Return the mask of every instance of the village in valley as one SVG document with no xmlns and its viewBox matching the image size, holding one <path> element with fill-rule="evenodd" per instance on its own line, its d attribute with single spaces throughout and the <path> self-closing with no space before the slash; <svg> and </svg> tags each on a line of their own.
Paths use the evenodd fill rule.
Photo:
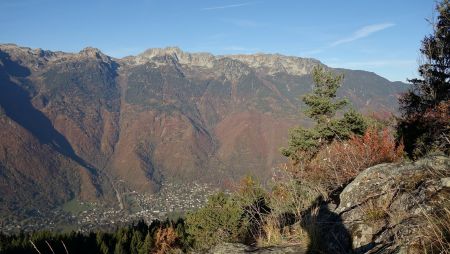
<svg viewBox="0 0 450 254">
<path fill-rule="evenodd" d="M 8 218 L 0 222 L 0 226 L 3 233 L 31 232 L 38 230 L 44 230 L 65 232 L 74 231 L 84 233 L 99 230 L 113 230 L 118 227 L 143 220 L 148 224 L 157 219 L 162 220 L 169 218 L 175 220 L 187 212 L 195 210 L 203 206 L 206 202 L 208 197 L 218 190 L 210 185 L 196 182 L 179 184 L 177 183 L 163 183 L 160 190 L 157 194 L 145 194 L 134 191 L 123 193 L 122 196 L 125 206 L 124 210 L 117 207 L 109 206 L 95 202 L 91 203 L 81 202 L 74 200 L 70 201 L 60 208 L 54 210 L 49 214 L 41 214 L 38 210 L 34 216 L 22 221 L 16 218 Z"/>
</svg>

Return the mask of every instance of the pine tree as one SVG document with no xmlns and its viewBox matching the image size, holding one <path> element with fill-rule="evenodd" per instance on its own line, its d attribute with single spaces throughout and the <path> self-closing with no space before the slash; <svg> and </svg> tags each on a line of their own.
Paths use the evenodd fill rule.
<svg viewBox="0 0 450 254">
<path fill-rule="evenodd" d="M 130 246 L 130 253 L 133 254 L 139 254 L 140 249 L 142 248 L 144 237 L 142 233 L 139 230 L 135 229 L 134 228 L 132 235 Z"/>
<path fill-rule="evenodd" d="M 109 247 L 110 241 L 107 240 L 109 240 L 109 236 L 108 235 L 101 232 L 98 232 L 96 236 L 96 239 L 97 247 L 98 245 L 102 254 L 106 254 L 110 253 L 110 249 Z"/>
<path fill-rule="evenodd" d="M 340 87 L 344 77 L 343 74 L 335 74 L 331 71 L 327 71 L 321 66 L 316 66 L 312 72 L 312 76 L 315 86 L 312 93 L 305 95 L 303 101 L 309 108 L 304 111 L 305 115 L 315 120 L 319 124 L 329 122 L 334 116 L 338 110 L 342 109 L 348 102 L 345 100 L 336 100 L 336 93 L 338 88 Z"/>
<path fill-rule="evenodd" d="M 437 149 L 442 150 L 448 154 L 450 149 L 450 127 L 449 123 L 450 115 L 450 20 L 450 4 L 448 0 L 445 0 L 437 5 L 437 11 L 439 15 L 434 25 L 434 32 L 423 39 L 422 46 L 420 51 L 425 60 L 423 64 L 419 66 L 419 73 L 422 78 L 411 79 L 412 88 L 400 98 L 400 107 L 402 115 L 398 122 L 398 130 L 399 138 L 404 142 L 405 150 L 411 158 L 416 158 L 422 156 L 428 151 Z"/>
<path fill-rule="evenodd" d="M 302 162 L 307 163 L 318 153 L 323 146 L 330 143 L 337 138 L 342 139 L 347 139 L 353 134 L 364 134 L 366 127 L 366 123 L 362 115 L 352 110 L 344 114 L 344 117 L 340 119 L 335 118 L 336 113 L 347 105 L 348 101 L 344 99 L 337 99 L 336 94 L 344 78 L 342 74 L 336 74 L 328 70 L 321 66 L 316 66 L 313 70 L 312 75 L 315 86 L 312 92 L 304 96 L 303 101 L 308 108 L 304 111 L 305 115 L 314 120 L 316 124 L 313 128 L 296 127 L 290 131 L 289 147 L 280 149 L 283 155 L 290 158 L 296 163 Z"/>
<path fill-rule="evenodd" d="M 146 236 L 139 250 L 139 254 L 146 254 L 150 253 L 153 247 L 153 243 L 152 236 L 150 233 L 151 232 L 147 232 Z"/>
<path fill-rule="evenodd" d="M 130 241 L 130 234 L 129 229 L 125 228 L 122 228 L 115 233 L 116 237 L 116 244 L 114 250 L 114 254 L 122 254 L 129 253 Z"/>
</svg>

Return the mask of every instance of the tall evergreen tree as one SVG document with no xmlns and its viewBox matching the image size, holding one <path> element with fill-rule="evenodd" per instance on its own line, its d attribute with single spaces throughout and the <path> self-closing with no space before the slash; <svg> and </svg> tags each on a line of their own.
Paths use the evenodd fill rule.
<svg viewBox="0 0 450 254">
<path fill-rule="evenodd" d="M 304 112 L 306 116 L 310 117 L 319 124 L 329 122 L 336 112 L 344 107 L 348 103 L 345 99 L 336 100 L 336 94 L 339 87 L 340 87 L 344 77 L 343 74 L 336 74 L 330 71 L 326 71 L 323 66 L 316 66 L 312 72 L 312 76 L 315 86 L 312 92 L 306 95 L 303 99 L 303 102 L 309 107 Z"/>
<path fill-rule="evenodd" d="M 399 138 L 403 140 L 406 151 L 411 158 L 416 158 L 423 155 L 428 151 L 436 149 L 442 150 L 448 154 L 450 147 L 450 114 L 450 16 L 450 4 L 449 0 L 445 0 L 438 4 L 436 8 L 438 15 L 436 22 L 433 25 L 433 33 L 423 39 L 420 51 L 424 59 L 424 63 L 420 65 L 418 70 L 421 78 L 411 79 L 412 88 L 400 98 L 400 102 L 402 115 L 398 122 L 398 128 Z"/>
<path fill-rule="evenodd" d="M 151 236 L 150 232 L 147 232 L 146 236 L 140 248 L 139 253 L 140 254 L 146 254 L 150 253 L 153 247 L 153 243 L 152 234 Z"/>
<path fill-rule="evenodd" d="M 133 254 L 139 254 L 139 252 L 141 249 L 144 242 L 144 237 L 142 233 L 138 229 L 134 229 L 132 233 L 132 236 L 130 246 L 130 253 Z"/>
<path fill-rule="evenodd" d="M 282 148 L 281 151 L 283 155 L 290 158 L 296 163 L 304 162 L 307 163 L 319 152 L 322 146 L 330 143 L 337 138 L 345 140 L 353 134 L 364 134 L 366 127 L 366 123 L 362 115 L 352 110 L 344 114 L 344 117 L 337 120 L 335 116 L 338 111 L 343 109 L 348 103 L 346 99 L 337 99 L 336 96 L 337 91 L 341 85 L 344 78 L 342 74 L 336 74 L 328 70 L 321 66 L 317 66 L 313 69 L 312 76 L 315 85 L 312 92 L 302 98 L 308 109 L 304 110 L 305 115 L 314 120 L 316 124 L 313 128 L 308 128 L 298 127 L 291 130 L 289 142 L 287 148 Z"/>
</svg>

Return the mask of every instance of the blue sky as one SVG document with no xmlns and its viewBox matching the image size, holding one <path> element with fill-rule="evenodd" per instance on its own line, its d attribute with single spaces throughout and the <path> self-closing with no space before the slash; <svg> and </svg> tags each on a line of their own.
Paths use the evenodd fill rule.
<svg viewBox="0 0 450 254">
<path fill-rule="evenodd" d="M 97 47 L 107 54 L 117 57 L 137 54 L 148 48 L 156 47 L 177 46 L 188 52 L 210 52 L 214 54 L 234 54 L 263 52 L 316 58 L 329 66 L 372 71 L 393 81 L 416 77 L 418 64 L 420 43 L 424 36 L 431 32 L 431 27 L 425 19 L 432 17 L 435 0 L 339 0 L 262 0 L 258 1 L 232 0 L 190 0 L 133 0 L 128 1 L 120 0 L 0 0 L 0 43 L 15 43 L 22 46 L 72 52 L 76 52 L 87 46 Z"/>
</svg>

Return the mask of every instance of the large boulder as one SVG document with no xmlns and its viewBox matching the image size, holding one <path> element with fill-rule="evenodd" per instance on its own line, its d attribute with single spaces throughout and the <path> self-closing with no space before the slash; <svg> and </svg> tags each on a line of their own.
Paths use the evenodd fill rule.
<svg viewBox="0 0 450 254">
<path fill-rule="evenodd" d="M 253 247 L 242 244 L 236 243 L 224 243 L 216 246 L 211 249 L 208 253 L 211 254 L 232 254 L 230 253 L 237 254 L 243 253 L 266 254 L 281 254 L 288 253 L 303 254 L 307 253 L 304 247 L 298 245 L 284 246 L 276 246 L 260 248 Z"/>
<path fill-rule="evenodd" d="M 333 212 L 340 216 L 343 224 L 351 236 L 355 253 L 422 253 L 420 236 L 423 229 L 429 226 L 429 222 L 425 218 L 444 202 L 450 200 L 450 158 L 442 155 L 433 155 L 417 161 L 393 164 L 382 164 L 366 169 L 355 178 L 341 193 L 339 205 Z"/>
</svg>

